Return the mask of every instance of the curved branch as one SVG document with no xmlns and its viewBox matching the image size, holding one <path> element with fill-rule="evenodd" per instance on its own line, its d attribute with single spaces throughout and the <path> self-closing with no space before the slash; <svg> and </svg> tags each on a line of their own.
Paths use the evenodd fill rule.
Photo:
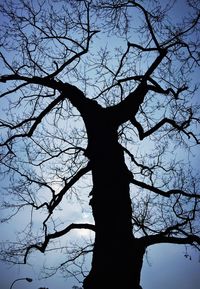
<svg viewBox="0 0 200 289">
<path fill-rule="evenodd" d="M 5 92 L 0 95 L 0 99 L 1 98 L 11 93 L 17 92 L 18 90 L 26 86 L 27 84 L 28 83 L 23 83 L 18 86 L 12 89 L 10 89 L 10 90 Z M 0 81 L 1 83 L 1 79 Z"/>
<path fill-rule="evenodd" d="M 140 83 L 134 91 L 132 92 L 120 103 L 110 108 L 114 112 L 117 124 L 120 125 L 125 122 L 133 118 L 137 113 L 140 106 L 149 90 L 147 82 L 151 74 L 155 71 L 162 61 L 167 54 L 167 50 L 163 49 L 159 51 L 159 54 L 147 70 L 142 79 Z"/>
<path fill-rule="evenodd" d="M 56 105 L 64 99 L 65 99 L 65 96 L 62 92 L 58 97 L 51 102 L 40 114 L 36 117 L 29 118 L 14 126 L 7 125 L 2 124 L 2 125 L 10 127 L 12 129 L 14 129 L 19 127 L 26 123 L 32 122 L 34 121 L 28 132 L 25 133 L 15 134 L 8 138 L 4 143 L 0 144 L 0 146 L 3 146 L 7 144 L 13 140 L 14 139 L 22 137 L 31 137 L 39 124 L 40 124 L 42 120 Z"/>
<path fill-rule="evenodd" d="M 11 74 L 9 75 L 4 75 L 0 76 L 0 82 L 6 82 L 15 80 L 20 81 L 24 81 L 28 84 L 33 84 L 40 85 L 59 91 L 60 95 L 51 102 L 38 116 L 27 120 L 28 121 L 35 121 L 31 127 L 28 132 L 19 134 L 18 135 L 14 135 L 7 139 L 8 140 L 2 144 L 5 145 L 11 141 L 15 138 L 22 137 L 31 137 L 38 125 L 42 120 L 57 104 L 65 99 L 67 99 L 71 102 L 73 106 L 77 108 L 82 115 L 82 116 L 87 114 L 89 110 L 88 104 L 94 104 L 94 101 L 86 97 L 80 89 L 75 86 L 68 83 L 63 83 L 62 81 L 58 81 L 52 78 L 46 77 L 27 77 L 22 75 L 16 74 Z M 22 125 L 25 122 L 21 122 Z"/>
<path fill-rule="evenodd" d="M 80 113 L 83 116 L 87 115 L 89 110 L 95 106 L 101 107 L 97 102 L 89 98 L 77 87 L 71 84 L 60 81 L 53 78 L 45 77 L 37 77 L 39 76 L 27 77 L 22 75 L 16 74 L 11 74 L 9 75 L 1 75 L 0 78 L 0 82 L 6 83 L 7 81 L 11 81 L 15 80 L 20 81 L 26 81 L 28 85 L 29 84 L 34 84 L 39 85 L 53 89 L 58 91 L 61 93 L 59 97 L 54 100 L 53 103 L 55 100 L 55 105 L 62 100 L 67 99 L 71 102 L 71 103 Z"/>
<path fill-rule="evenodd" d="M 147 25 L 153 41 L 155 44 L 157 50 L 160 51 L 161 49 L 160 45 L 157 39 L 153 28 L 151 22 L 149 18 L 150 13 L 141 5 L 140 4 L 135 2 L 134 0 L 132 3 L 134 7 L 138 7 L 143 13 L 145 17 Z M 130 0 L 129 2 L 131 2 Z"/>
<path fill-rule="evenodd" d="M 148 131 L 144 132 L 144 130 L 141 124 L 137 121 L 135 117 L 134 116 L 131 120 L 131 123 L 137 128 L 140 140 L 142 140 L 146 137 L 149 136 L 159 129 L 164 125 L 166 124 L 170 124 L 173 127 L 179 131 L 181 131 L 185 133 L 188 137 L 190 137 L 190 133 L 185 131 L 185 127 L 186 129 L 189 125 L 192 118 L 192 112 L 190 112 L 190 116 L 189 116 L 188 120 L 184 121 L 181 125 L 177 124 L 176 121 L 173 120 L 166 117 L 167 118 L 164 118 L 160 121 L 154 126 L 150 129 Z M 197 140 L 196 137 L 195 140 Z"/>
<path fill-rule="evenodd" d="M 166 41 L 162 44 L 162 47 L 166 47 L 166 49 L 168 49 L 178 44 L 182 45 L 184 43 L 180 41 L 180 37 L 186 34 L 192 30 L 198 23 L 200 18 L 200 11 L 196 16 L 191 23 L 191 25 L 187 28 L 182 30 L 170 39 Z M 185 43 L 184 44 L 185 46 Z"/>
<path fill-rule="evenodd" d="M 129 46 L 140 50 L 144 52 L 157 51 L 159 50 L 156 48 L 147 47 L 143 47 L 143 46 L 136 43 L 134 43 L 128 42 Z"/>
<path fill-rule="evenodd" d="M 89 47 L 89 43 L 91 39 L 95 34 L 99 32 L 100 31 L 93 31 L 88 37 L 87 41 L 86 48 L 81 47 L 82 49 L 83 50 L 78 53 L 77 53 L 65 62 L 59 67 L 57 67 L 57 68 L 54 72 L 47 76 L 48 78 L 52 78 L 56 76 L 66 68 L 64 67 L 66 67 L 74 61 L 74 60 L 79 59 L 80 59 L 80 57 L 88 52 Z M 75 42 L 77 41 L 72 40 L 76 43 L 77 45 L 79 44 Z"/>
<path fill-rule="evenodd" d="M 181 190 L 177 189 L 173 189 L 166 192 L 155 187 L 145 183 L 137 180 L 133 178 L 132 178 L 130 182 L 133 184 L 145 189 L 146 189 L 162 196 L 165 197 L 169 198 L 171 195 L 175 195 L 179 194 L 186 197 L 191 199 L 192 198 L 200 199 L 200 194 L 191 193 L 191 194 Z"/>
<path fill-rule="evenodd" d="M 176 91 L 175 92 L 172 88 L 164 89 L 154 80 L 151 78 L 149 78 L 149 81 L 154 85 L 148 85 L 149 90 L 166 95 L 171 94 L 169 93 L 173 94 L 174 98 L 177 99 L 178 99 L 179 94 L 184 91 L 188 89 L 189 88 L 185 85 L 182 86 L 176 89 L 178 90 Z"/>
<path fill-rule="evenodd" d="M 72 223 L 64 229 L 60 231 L 58 231 L 54 233 L 46 235 L 45 238 L 44 242 L 42 243 L 31 245 L 27 248 L 24 258 L 24 264 L 26 263 L 29 252 L 33 249 L 36 249 L 43 253 L 45 252 L 46 248 L 51 240 L 63 236 L 73 229 L 86 229 L 90 230 L 95 231 L 95 227 L 93 224 L 83 223 L 78 224 Z"/>
<path fill-rule="evenodd" d="M 65 185 L 60 192 L 56 195 L 54 199 L 52 199 L 50 203 L 49 208 L 50 213 L 52 213 L 54 209 L 61 201 L 64 195 L 67 191 L 68 190 L 84 175 L 91 170 L 91 166 L 90 162 L 89 162 L 86 167 L 83 168 L 79 170 L 69 182 L 65 184 Z"/>
</svg>

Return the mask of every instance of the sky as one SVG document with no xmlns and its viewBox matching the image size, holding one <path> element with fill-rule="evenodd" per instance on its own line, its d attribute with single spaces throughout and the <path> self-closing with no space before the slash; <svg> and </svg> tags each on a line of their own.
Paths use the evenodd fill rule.
<svg viewBox="0 0 200 289">
<path fill-rule="evenodd" d="M 192 256 L 185 258 L 185 247 L 178 245 L 166 245 L 157 245 L 149 248 L 144 258 L 144 263 L 141 276 L 141 284 L 144 289 L 175 289 L 179 288 L 184 289 L 200 289 L 200 262 L 199 255 L 194 251 L 189 249 L 188 254 Z M 19 278 L 24 278 L 28 277 L 34 279 L 30 284 L 25 280 L 20 280 L 14 284 L 13 289 L 36 289 L 40 287 L 45 287 L 51 289 L 71 289 L 73 285 L 81 286 L 74 279 L 67 280 L 60 275 L 59 273 L 47 279 L 40 279 L 40 270 L 43 262 L 46 262 L 45 257 L 42 253 L 34 252 L 31 257 L 30 265 L 8 265 L 0 261 L 0 289 L 9 289 L 13 281 Z M 15 220 L 10 225 L 6 224 L 0 224 L 0 240 L 10 240 L 15 232 L 15 228 L 21 224 L 24 220 Z M 71 218 L 83 218 L 80 208 L 73 207 L 71 210 Z M 179 1 L 180 12 L 182 9 Z M 87 215 L 85 219 L 87 221 Z"/>
<path fill-rule="evenodd" d="M 141 284 L 144 289 L 175 289 L 179 288 L 184 289 L 199 289 L 200 279 L 200 265 L 198 255 L 193 253 L 191 261 L 189 258 L 184 257 L 185 249 L 183 246 L 165 245 L 160 245 L 158 246 L 154 246 L 149 248 L 147 256 L 145 256 L 141 277 Z M 17 266 L 13 267 L 8 267 L 3 264 L 0 265 L 0 289 L 8 289 L 13 281 L 18 278 L 29 277 L 33 279 L 32 283 L 28 283 L 26 280 L 16 282 L 13 288 L 18 289 L 35 289 L 41 287 L 46 287 L 50 289 L 71 289 L 73 285 L 81 286 L 74 280 L 66 280 L 58 274 L 50 279 L 38 280 L 38 272 L 37 263 L 36 263 L 31 266 L 24 265 L 20 267 Z M 35 255 L 40 259 L 39 254 Z"/>
</svg>

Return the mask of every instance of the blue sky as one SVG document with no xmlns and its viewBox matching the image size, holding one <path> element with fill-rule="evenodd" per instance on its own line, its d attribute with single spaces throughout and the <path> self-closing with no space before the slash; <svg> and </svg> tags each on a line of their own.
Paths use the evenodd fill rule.
<svg viewBox="0 0 200 289">
<path fill-rule="evenodd" d="M 185 251 L 185 247 L 176 245 L 157 245 L 149 248 L 147 252 L 147 256 L 144 257 L 144 265 L 142 271 L 141 283 L 144 289 L 175 289 L 179 288 L 184 289 L 199 289 L 200 279 L 200 267 L 199 256 L 197 252 L 189 250 L 188 253 L 191 253 L 192 259 L 184 257 Z M 30 265 L 13 266 L 4 264 L 5 263 L 0 262 L 0 289 L 8 289 L 13 281 L 18 278 L 29 277 L 33 279 L 33 283 L 28 283 L 25 281 L 20 281 L 15 284 L 13 288 L 16 289 L 35 289 L 41 287 L 47 287 L 50 289 L 70 289 L 74 285 L 80 285 L 74 280 L 65 280 L 59 273 L 48 279 L 40 279 L 40 270 L 43 263 L 47 262 L 44 255 L 39 252 L 33 252 L 30 259 Z M 10 240 L 15 232 L 17 227 L 22 225 L 23 221 L 22 218 L 14 221 L 10 225 L 6 224 L 0 224 L 0 238 L 6 240 Z M 71 219 L 82 220 L 83 218 L 81 208 L 71 207 L 70 217 Z M 178 1 L 178 7 L 176 16 L 183 13 L 184 8 L 181 4 L 182 1 Z M 195 160 L 195 166 L 198 165 L 199 161 Z M 26 213 L 21 217 L 26 219 Z"/>
<path fill-rule="evenodd" d="M 179 288 L 184 289 L 199 289 L 200 279 L 200 267 L 199 258 L 197 254 L 192 253 L 192 260 L 184 257 L 185 248 L 183 246 L 163 245 L 155 246 L 150 248 L 147 255 L 148 261 L 144 257 L 144 263 L 142 271 L 142 283 L 143 289 L 175 289 Z M 11 284 L 16 278 L 27 277 L 33 278 L 33 282 L 29 283 L 25 281 L 20 281 L 15 284 L 15 289 L 35 289 L 41 287 L 47 287 L 50 289 L 70 289 L 74 285 L 78 285 L 76 281 L 72 280 L 66 280 L 58 274 L 50 279 L 38 280 L 38 265 L 36 260 L 43 259 L 36 253 L 32 266 L 23 265 L 23 266 L 8 267 L 2 264 L 0 266 L 0 281 L 1 289 L 8 289 Z"/>
</svg>

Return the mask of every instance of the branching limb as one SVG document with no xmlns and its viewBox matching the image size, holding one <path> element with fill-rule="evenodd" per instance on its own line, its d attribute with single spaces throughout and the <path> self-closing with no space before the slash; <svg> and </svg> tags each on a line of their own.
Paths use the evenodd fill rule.
<svg viewBox="0 0 200 289">
<path fill-rule="evenodd" d="M 65 62 L 52 73 L 48 75 L 48 78 L 53 78 L 59 74 L 61 72 L 68 66 L 77 59 L 80 59 L 81 56 L 87 53 L 89 48 L 89 44 L 91 39 L 95 34 L 99 32 L 100 31 L 94 31 L 88 36 L 86 48 L 84 48 L 78 53 L 77 53 Z"/>
<path fill-rule="evenodd" d="M 94 104 L 94 101 L 86 97 L 82 91 L 77 87 L 68 83 L 65 83 L 56 79 L 47 77 L 36 77 L 38 76 L 29 77 L 17 74 L 12 74 L 8 75 L 1 75 L 0 78 L 0 84 L 1 82 L 5 83 L 9 81 L 24 81 L 28 84 L 34 84 L 49 88 L 56 90 L 60 92 L 60 96 L 59 96 L 52 102 L 54 103 L 49 105 L 51 106 L 58 103 L 62 100 L 67 99 L 80 111 L 80 113 L 84 115 L 87 111 L 88 109 L 87 104 L 91 103 Z"/>
<path fill-rule="evenodd" d="M 155 33 L 151 22 L 149 17 L 150 13 L 141 5 L 135 1 L 128 1 L 133 4 L 134 7 L 138 7 L 143 13 L 145 17 L 146 22 L 153 41 L 155 45 L 157 51 L 160 51 L 161 49 L 160 45 L 158 41 Z"/>
<path fill-rule="evenodd" d="M 163 89 L 153 78 L 149 78 L 149 81 L 154 85 L 148 85 L 149 90 L 152 91 L 157 92 L 155 93 L 160 93 L 165 95 L 169 95 L 170 93 L 175 97 L 173 98 L 178 99 L 179 95 L 179 94 L 188 89 L 189 88 L 185 85 L 183 85 L 176 90 L 178 91 L 173 91 L 175 90 L 171 88 L 165 89 Z"/>
<path fill-rule="evenodd" d="M 24 258 L 24 264 L 25 262 L 26 264 L 28 255 L 32 249 L 36 249 L 43 253 L 45 252 L 46 248 L 51 240 L 54 239 L 58 238 L 65 235 L 70 231 L 73 229 L 88 229 L 94 231 L 95 231 L 95 226 L 91 224 L 83 223 L 85 224 L 79 223 L 81 224 L 76 224 L 72 223 L 64 229 L 60 231 L 58 231 L 54 233 L 46 235 L 45 238 L 44 242 L 41 244 L 42 243 L 31 245 L 27 248 Z"/>
<path fill-rule="evenodd" d="M 26 119 L 16 125 L 9 125 L 0 121 L 0 126 L 4 127 L 8 127 L 11 129 L 15 129 L 21 127 L 25 124 L 33 123 L 29 130 L 27 132 L 18 134 L 15 134 L 8 138 L 4 143 L 0 144 L 0 146 L 4 146 L 8 144 L 14 140 L 14 139 L 24 137 L 31 137 L 39 124 L 40 124 L 42 120 L 57 104 L 65 99 L 65 96 L 62 92 L 59 96 L 46 107 L 38 116 Z"/>
<path fill-rule="evenodd" d="M 49 207 L 49 213 L 51 214 L 56 207 L 58 206 L 66 192 L 84 175 L 91 170 L 91 164 L 89 163 L 88 162 L 87 166 L 79 170 L 69 182 L 65 184 L 65 185 L 61 191 L 51 200 Z"/>
<path fill-rule="evenodd" d="M 153 62 L 148 69 L 142 78 L 142 80 L 135 90 L 128 95 L 125 100 L 121 101 L 121 103 L 113 107 L 114 113 L 116 114 L 116 118 L 119 125 L 127 121 L 136 115 L 140 106 L 143 102 L 145 97 L 149 90 L 147 83 L 148 80 L 151 75 L 156 69 L 162 61 L 168 52 L 165 50 L 161 50 L 160 53 Z"/>
<path fill-rule="evenodd" d="M 145 236 L 140 239 L 143 240 L 145 242 L 146 246 L 150 246 L 156 244 L 166 243 L 173 244 L 179 244 L 186 245 L 188 244 L 193 245 L 197 244 L 199 247 L 200 243 L 200 237 L 194 234 L 184 234 L 187 236 L 183 237 L 167 236 L 166 236 L 163 234 L 158 234 L 150 236 L 147 237 Z"/>
<path fill-rule="evenodd" d="M 169 198 L 171 195 L 175 195 L 179 194 L 183 196 L 188 197 L 189 199 L 193 198 L 200 199 L 200 194 L 192 193 L 188 193 L 178 189 L 173 189 L 166 192 L 155 187 L 145 183 L 137 180 L 133 178 L 131 179 L 131 183 L 135 185 L 145 189 L 151 191 L 164 197 L 165 197 Z"/>
<path fill-rule="evenodd" d="M 169 124 L 178 131 L 180 131 L 184 133 L 189 138 L 192 136 L 198 144 L 199 142 L 199 141 L 195 135 L 191 132 L 186 131 L 186 128 L 190 125 L 192 120 L 195 119 L 195 120 L 197 119 L 193 118 L 193 114 L 191 110 L 190 109 L 190 114 L 187 120 L 183 122 L 181 123 L 183 124 L 178 124 L 175 120 L 167 118 L 167 117 L 164 118 L 160 121 L 154 126 L 152 128 L 145 132 L 141 124 L 137 121 L 135 117 L 131 119 L 131 123 L 137 128 L 140 140 L 142 140 L 147 137 L 149 136 L 161 128 L 163 125 L 168 124 Z"/>
<path fill-rule="evenodd" d="M 168 49 L 178 44 L 188 47 L 189 47 L 188 44 L 187 44 L 180 40 L 182 36 L 186 35 L 188 33 L 196 27 L 199 22 L 200 18 L 200 12 L 197 12 L 199 13 L 194 16 L 196 17 L 192 19 L 190 26 L 186 28 L 184 27 L 183 29 L 179 29 L 179 31 L 169 39 L 165 41 L 162 45 L 162 46 L 167 48 Z"/>
</svg>

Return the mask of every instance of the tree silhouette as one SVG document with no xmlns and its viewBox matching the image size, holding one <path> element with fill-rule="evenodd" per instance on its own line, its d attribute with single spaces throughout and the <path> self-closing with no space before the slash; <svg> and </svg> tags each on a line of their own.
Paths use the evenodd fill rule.
<svg viewBox="0 0 200 289">
<path fill-rule="evenodd" d="M 196 73 L 199 65 L 199 20 L 200 16 L 199 1 L 181 1 L 184 13 L 177 13 L 178 3 L 161 1 L 105 0 L 33 1 L 25 0 L 7 1 L 0 4 L 1 18 L 1 103 L 1 172 L 10 183 L 5 189 L 9 197 L 2 204 L 9 211 L 2 222 L 14 217 L 24 209 L 30 212 L 29 224 L 16 242 L 7 243 L 1 250 L 2 260 L 26 263 L 28 258 L 36 249 L 42 252 L 62 249 L 55 241 L 77 229 L 87 229 L 96 233 L 94 239 L 67 251 L 66 260 L 58 267 L 76 276 L 80 273 L 84 276 L 83 289 L 109 288 L 140 289 L 140 275 L 144 254 L 149 246 L 164 243 L 191 245 L 200 250 L 200 229 L 198 220 L 200 210 L 199 177 L 191 161 L 199 143 L 199 105 L 196 98 L 198 90 Z M 94 223 L 73 223 L 58 224 L 56 210 L 75 200 L 83 206 L 85 193 L 89 194 L 88 203 L 91 207 Z M 77 260 L 92 253 L 91 271 L 87 275 L 81 262 L 78 266 Z M 34 216 L 41 212 L 41 224 L 36 231 L 34 225 Z M 75 272 L 68 267 L 71 263 L 77 265 Z"/>
</svg>

